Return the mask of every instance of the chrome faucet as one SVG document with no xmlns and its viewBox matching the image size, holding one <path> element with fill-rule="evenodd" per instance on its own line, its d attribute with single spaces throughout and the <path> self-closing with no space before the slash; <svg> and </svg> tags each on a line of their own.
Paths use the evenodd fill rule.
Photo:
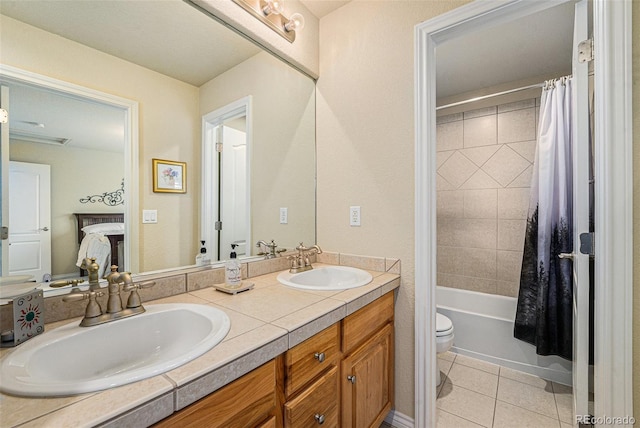
<svg viewBox="0 0 640 428">
<path fill-rule="evenodd" d="M 261 240 L 256 243 L 256 247 L 260 248 L 261 251 L 256 255 L 262 256 L 264 255 L 266 259 L 276 258 L 279 254 L 286 251 L 286 249 L 280 249 L 276 250 L 277 246 L 273 240 L 269 243 L 263 240 Z M 263 252 L 262 247 L 265 247 Z"/>
<path fill-rule="evenodd" d="M 137 289 L 149 288 L 156 284 L 152 281 L 137 284 L 133 282 L 130 272 L 117 272 L 118 266 L 112 264 L 111 271 L 106 277 L 108 284 L 108 294 L 107 309 L 104 313 L 96 298 L 104 295 L 104 291 L 94 290 L 90 290 L 87 292 L 74 291 L 62 299 L 66 302 L 89 300 L 85 311 L 85 315 L 80 324 L 83 327 L 94 326 L 119 319 L 128 317 L 145 312 Z M 124 309 L 121 298 L 121 291 L 130 292 L 126 307 Z"/>
<path fill-rule="evenodd" d="M 292 273 L 297 273 L 302 272 L 313 269 L 310 258 L 313 254 L 321 254 L 322 252 L 321 248 L 317 244 L 310 247 L 305 247 L 302 242 L 295 248 L 299 253 L 287 257 L 291 262 L 291 266 L 289 272 Z"/>
<path fill-rule="evenodd" d="M 90 258 L 84 258 L 80 266 L 81 269 L 85 269 L 88 273 L 89 287 L 89 291 L 95 291 L 100 289 L 98 273 L 100 269 L 99 265 L 94 257 Z M 81 278 L 80 279 L 68 280 L 60 280 L 49 283 L 49 287 L 56 288 L 62 287 L 68 285 L 72 285 L 75 290 L 78 291 L 75 287 L 79 284 L 83 283 L 85 280 Z"/>
</svg>

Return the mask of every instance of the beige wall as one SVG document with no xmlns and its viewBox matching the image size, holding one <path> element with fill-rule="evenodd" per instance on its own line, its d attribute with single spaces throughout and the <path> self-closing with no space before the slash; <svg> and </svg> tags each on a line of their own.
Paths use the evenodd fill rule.
<svg viewBox="0 0 640 428">
<path fill-rule="evenodd" d="M 317 203 L 318 243 L 325 250 L 376 256 L 399 257 L 402 261 L 402 283 L 396 303 L 396 407 L 399 412 L 410 416 L 414 414 L 414 124 L 413 116 L 414 94 L 414 25 L 461 5 L 466 1 L 395 1 L 392 8 L 387 1 L 353 1 L 320 20 L 320 76 L 317 86 L 317 122 L 318 190 Z M 351 205 L 361 205 L 362 227 L 349 227 L 349 209 Z"/>
<path fill-rule="evenodd" d="M 202 86 L 200 92 L 200 114 L 204 115 L 249 95 L 252 99 L 253 121 L 253 145 L 250 149 L 251 155 L 251 212 L 252 242 L 247 250 L 252 251 L 257 240 L 274 240 L 280 248 L 292 249 L 301 241 L 308 245 L 315 243 L 315 86 L 312 80 L 296 71 L 268 53 L 262 52 L 235 67 Z M 279 224 L 279 207 L 288 207 L 288 224 Z M 223 249 L 222 258 L 229 254 Z"/>
<path fill-rule="evenodd" d="M 634 232 L 633 236 L 634 244 L 634 312 L 633 335 L 634 375 L 633 383 L 634 387 L 634 413 L 636 420 L 640 420 L 640 368 L 640 321 L 640 41 L 640 2 L 634 1 L 632 6 L 633 22 L 632 38 L 633 42 L 633 103 L 634 167 L 633 189 L 634 207 Z"/>
<path fill-rule="evenodd" d="M 51 258 L 53 275 L 78 274 L 76 263 L 78 256 L 78 243 L 76 219 L 72 214 L 85 212 L 102 213 L 122 212 L 123 206 L 111 207 L 101 203 L 81 203 L 79 199 L 120 189 L 124 173 L 113 166 L 123 164 L 123 153 L 90 150 L 34 143 L 11 141 L 10 152 L 10 160 L 16 161 L 51 165 L 51 224 L 52 254 Z"/>
<path fill-rule="evenodd" d="M 199 187 L 200 163 L 200 122 L 198 107 L 198 88 L 35 28 L 0 14 L 0 47 L 2 63 L 111 94 L 137 101 L 139 105 L 139 181 L 140 209 L 158 209 L 158 224 L 140 224 L 140 265 L 138 271 L 144 271 L 193 264 L 198 247 L 197 242 Z M 152 192 L 151 158 L 157 158 L 188 162 L 187 194 L 157 194 Z"/>
</svg>

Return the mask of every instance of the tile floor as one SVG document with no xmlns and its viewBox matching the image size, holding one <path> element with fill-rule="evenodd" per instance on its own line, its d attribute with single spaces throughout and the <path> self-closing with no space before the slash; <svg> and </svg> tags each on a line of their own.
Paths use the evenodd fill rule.
<svg viewBox="0 0 640 428">
<path fill-rule="evenodd" d="M 499 366 L 458 354 L 448 352 L 438 356 L 438 363 L 443 381 L 438 388 L 437 409 L 437 428 L 474 428 L 478 427 L 497 428 L 547 428 L 571 428 L 574 419 L 572 413 L 572 388 L 515 370 Z"/>
</svg>

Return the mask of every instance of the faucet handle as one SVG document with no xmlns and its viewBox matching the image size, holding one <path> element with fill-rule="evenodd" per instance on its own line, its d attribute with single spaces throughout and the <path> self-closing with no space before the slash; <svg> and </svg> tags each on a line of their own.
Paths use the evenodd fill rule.
<svg viewBox="0 0 640 428">
<path fill-rule="evenodd" d="M 73 285 L 74 287 L 81 283 L 85 282 L 85 280 L 83 279 L 75 279 L 73 280 L 60 280 L 54 281 L 48 284 L 50 287 L 54 288 L 58 288 L 63 287 L 67 285 Z"/>
<path fill-rule="evenodd" d="M 148 281 L 141 283 L 125 284 L 122 289 L 126 292 L 131 291 L 137 289 L 144 289 L 153 287 L 155 285 L 155 281 Z"/>
<path fill-rule="evenodd" d="M 85 319 L 92 318 L 102 315 L 102 310 L 96 298 L 104 295 L 104 292 L 100 291 L 90 291 L 88 292 L 80 292 L 72 293 L 68 295 L 63 297 L 62 301 L 67 302 L 80 301 L 88 299 L 89 301 L 85 310 Z"/>
</svg>

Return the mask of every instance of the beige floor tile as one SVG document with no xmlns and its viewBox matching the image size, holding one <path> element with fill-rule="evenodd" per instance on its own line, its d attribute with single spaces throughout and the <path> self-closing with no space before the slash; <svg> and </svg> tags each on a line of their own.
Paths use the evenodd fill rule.
<svg viewBox="0 0 640 428">
<path fill-rule="evenodd" d="M 448 351 L 437 355 L 437 358 L 453 362 L 456 359 L 457 355 L 457 354 L 450 351 Z"/>
<path fill-rule="evenodd" d="M 491 397 L 496 399 L 498 380 L 498 376 L 481 370 L 455 363 L 454 363 L 448 374 L 449 381 L 454 385 L 462 387 Z"/>
<path fill-rule="evenodd" d="M 490 427 L 492 423 L 495 404 L 495 399 L 479 393 L 457 386 L 452 385 L 450 382 L 446 382 L 437 400 L 437 407 L 447 412 L 486 427 Z"/>
<path fill-rule="evenodd" d="M 518 381 L 529 385 L 534 386 L 545 389 L 548 391 L 552 390 L 551 382 L 534 375 L 533 375 L 505 367 L 500 367 L 500 376 L 505 377 L 509 379 Z"/>
<path fill-rule="evenodd" d="M 500 366 L 484 361 L 463 355 L 458 354 L 455 360 L 456 363 L 460 364 L 477 369 L 493 374 L 498 375 Z"/>
<path fill-rule="evenodd" d="M 561 423 L 561 428 L 573 428 L 573 425 L 568 423 L 562 422 Z"/>
<path fill-rule="evenodd" d="M 499 380 L 497 398 L 500 400 L 555 419 L 558 419 L 558 414 L 556 406 L 553 392 L 548 392 L 543 389 L 532 386 L 503 377 L 502 376 Z"/>
<path fill-rule="evenodd" d="M 501 401 L 497 401 L 496 405 L 493 428 L 512 428 L 516 427 L 521 428 L 560 428 L 560 422 L 556 419 L 544 416 L 539 414 Z"/>
<path fill-rule="evenodd" d="M 559 394 L 572 394 L 572 387 L 554 382 L 551 382 L 553 389 L 554 393 Z"/>
<path fill-rule="evenodd" d="M 437 428 L 478 428 L 482 427 L 482 426 L 447 412 L 437 409 L 437 422 L 436 424 Z"/>
<path fill-rule="evenodd" d="M 575 419 L 573 413 L 573 395 L 570 393 L 554 393 L 557 409 L 560 421 L 568 423 L 572 423 Z"/>
<path fill-rule="evenodd" d="M 448 374 L 451 368 L 454 363 L 450 360 L 446 360 L 439 357 L 438 356 L 437 363 L 438 367 L 443 374 Z"/>
</svg>

